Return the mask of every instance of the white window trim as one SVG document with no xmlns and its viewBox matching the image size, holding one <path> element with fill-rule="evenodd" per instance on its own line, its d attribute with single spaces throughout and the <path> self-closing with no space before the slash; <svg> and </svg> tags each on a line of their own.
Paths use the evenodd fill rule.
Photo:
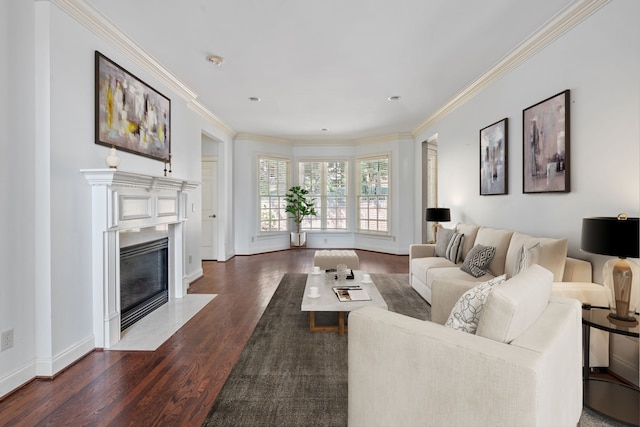
<svg viewBox="0 0 640 427">
<path fill-rule="evenodd" d="M 296 185 L 303 185 L 300 182 L 300 164 L 303 163 L 341 162 L 345 162 L 347 166 L 347 180 L 346 187 L 347 191 L 346 198 L 346 229 L 329 229 L 325 228 L 315 229 L 304 229 L 305 232 L 310 233 L 353 233 L 355 216 L 353 193 L 353 161 L 354 161 L 353 157 L 347 156 L 326 157 L 302 157 L 295 160 L 295 177 Z M 326 217 L 324 221 L 326 224 Z"/>
<path fill-rule="evenodd" d="M 260 238 L 288 234 L 290 233 L 289 228 L 289 222 L 287 219 L 287 229 L 283 230 L 263 231 L 261 225 L 261 210 L 262 212 L 260 201 L 261 196 L 260 191 L 260 161 L 265 160 L 284 161 L 287 165 L 287 175 L 286 179 L 287 181 L 286 186 L 287 190 L 292 187 L 292 168 L 293 162 L 291 157 L 274 155 L 275 154 L 258 153 L 256 159 L 256 167 L 257 175 L 256 173 L 257 205 L 257 221 L 256 228 L 257 226 L 256 236 Z"/>
<path fill-rule="evenodd" d="M 392 171 L 392 152 L 381 152 L 383 153 L 369 154 L 365 156 L 359 156 L 354 159 L 355 164 L 354 169 L 354 189 L 355 214 L 354 216 L 355 224 L 354 223 L 355 233 L 364 235 L 375 236 L 392 236 L 391 208 L 392 194 L 392 182 L 393 178 Z M 360 197 L 362 197 L 360 183 L 359 179 L 361 175 L 360 163 L 363 161 L 380 159 L 386 156 L 388 163 L 388 182 L 387 209 L 387 231 L 364 230 L 360 228 L 360 219 L 359 215 L 360 209 Z"/>
</svg>

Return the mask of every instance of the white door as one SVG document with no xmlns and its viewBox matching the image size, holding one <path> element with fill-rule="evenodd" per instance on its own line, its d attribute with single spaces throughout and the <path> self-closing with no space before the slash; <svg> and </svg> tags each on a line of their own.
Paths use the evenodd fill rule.
<svg viewBox="0 0 640 427">
<path fill-rule="evenodd" d="M 217 250 L 218 239 L 217 234 L 217 209 L 218 205 L 217 192 L 217 161 L 204 160 L 202 163 L 202 207 L 201 248 L 203 260 L 217 260 L 218 257 Z"/>
</svg>

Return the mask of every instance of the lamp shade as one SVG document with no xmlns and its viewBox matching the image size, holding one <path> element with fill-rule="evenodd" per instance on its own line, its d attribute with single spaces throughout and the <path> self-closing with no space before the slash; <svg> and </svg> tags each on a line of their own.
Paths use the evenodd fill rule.
<svg viewBox="0 0 640 427">
<path fill-rule="evenodd" d="M 450 221 L 450 208 L 426 208 L 426 221 L 437 222 L 446 222 Z"/>
<path fill-rule="evenodd" d="M 582 226 L 581 249 L 588 252 L 597 254 L 620 257 L 621 258 L 639 258 L 639 218 L 613 217 L 592 217 L 590 218 L 583 218 Z"/>
</svg>

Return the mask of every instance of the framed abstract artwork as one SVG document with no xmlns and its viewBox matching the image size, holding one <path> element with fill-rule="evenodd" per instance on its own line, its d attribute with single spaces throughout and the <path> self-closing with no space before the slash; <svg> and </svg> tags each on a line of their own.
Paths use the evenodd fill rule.
<svg viewBox="0 0 640 427">
<path fill-rule="evenodd" d="M 523 110 L 523 193 L 570 192 L 569 152 L 570 144 L 570 91 L 566 90 Z"/>
<path fill-rule="evenodd" d="M 500 195 L 508 193 L 508 165 L 507 158 L 508 140 L 508 118 L 503 119 L 480 130 L 480 195 Z"/>
<path fill-rule="evenodd" d="M 169 163 L 171 155 L 171 101 L 159 92 L 100 53 L 95 51 L 95 143 Z"/>
</svg>

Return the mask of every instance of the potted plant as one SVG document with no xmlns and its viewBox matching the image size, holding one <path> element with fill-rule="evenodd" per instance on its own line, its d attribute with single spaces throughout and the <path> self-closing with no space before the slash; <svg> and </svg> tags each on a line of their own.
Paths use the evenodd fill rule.
<svg viewBox="0 0 640 427">
<path fill-rule="evenodd" d="M 296 224 L 296 232 L 291 232 L 291 245 L 299 247 L 306 244 L 306 233 L 301 232 L 301 224 L 306 216 L 312 216 L 316 215 L 314 204 L 315 199 L 308 198 L 309 191 L 299 186 L 292 186 L 284 197 L 287 203 L 285 211 L 289 213 Z"/>
</svg>

